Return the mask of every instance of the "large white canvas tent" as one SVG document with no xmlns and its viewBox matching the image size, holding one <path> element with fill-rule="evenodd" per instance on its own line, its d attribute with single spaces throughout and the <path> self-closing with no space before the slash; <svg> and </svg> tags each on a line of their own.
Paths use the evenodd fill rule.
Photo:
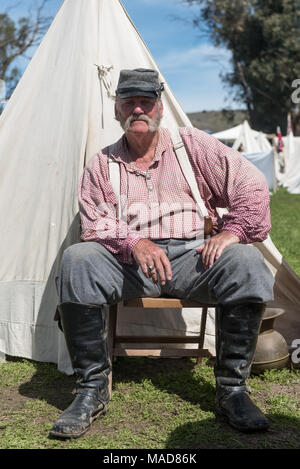
<svg viewBox="0 0 300 469">
<path fill-rule="evenodd" d="M 84 165 L 97 150 L 118 139 L 121 134 L 120 126 L 114 119 L 114 104 L 113 97 L 120 69 L 157 66 L 119 0 L 65 0 L 49 30 L 0 118 L 0 163 L 1 173 L 0 196 L 1 229 L 0 300 L 0 351 L 5 354 L 56 363 L 61 371 L 72 372 L 63 336 L 53 319 L 58 299 L 55 286 L 55 279 L 63 250 L 72 243 L 79 241 L 79 222 L 77 198 L 77 184 Z M 300 336 L 300 280 L 284 261 L 269 239 L 260 247 L 276 278 L 276 306 L 286 308 L 284 327 L 291 338 Z M 123 315 L 119 327 L 125 335 L 135 330 L 138 335 L 145 329 L 150 333 L 174 334 L 199 332 L 200 312 L 185 309 L 175 311 L 165 310 L 159 317 L 150 311 L 133 310 Z M 165 114 L 162 125 L 170 128 L 191 125 L 162 75 L 165 85 L 164 102 Z M 206 337 L 208 345 L 213 351 L 214 337 L 213 312 L 211 310 Z"/>
</svg>

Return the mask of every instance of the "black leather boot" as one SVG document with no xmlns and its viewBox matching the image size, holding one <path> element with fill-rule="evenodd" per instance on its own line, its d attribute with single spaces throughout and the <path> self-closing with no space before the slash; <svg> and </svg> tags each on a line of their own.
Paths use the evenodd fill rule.
<svg viewBox="0 0 300 469">
<path fill-rule="evenodd" d="M 230 425 L 243 432 L 260 431 L 267 430 L 269 425 L 266 418 L 260 410 L 249 397 L 249 391 L 246 386 L 246 380 L 249 376 L 265 305 L 256 303 L 247 303 L 249 304 L 231 305 L 221 305 L 216 308 L 216 362 L 215 366 L 216 388 L 216 409 L 218 413 L 226 417 Z"/>
<path fill-rule="evenodd" d="M 107 335 L 108 329 L 106 313 L 98 306 L 75 303 L 63 303 L 58 307 L 61 323 L 74 371 L 78 378 L 76 382 L 76 398 L 57 420 L 50 432 L 50 436 L 62 438 L 77 438 L 83 435 L 89 428 L 92 422 L 98 417 L 106 413 L 109 400 L 109 387 L 108 379 L 111 367 L 108 354 L 107 341 Z"/>
</svg>

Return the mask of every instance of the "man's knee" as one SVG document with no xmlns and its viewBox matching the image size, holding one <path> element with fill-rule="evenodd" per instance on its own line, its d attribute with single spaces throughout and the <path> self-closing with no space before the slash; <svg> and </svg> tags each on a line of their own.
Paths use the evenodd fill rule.
<svg viewBox="0 0 300 469">
<path fill-rule="evenodd" d="M 90 242 L 84 242 L 69 246 L 64 252 L 62 257 L 59 275 L 57 279 L 57 286 L 60 302 L 66 302 L 70 301 L 88 304 L 102 304 L 104 301 L 99 292 L 96 283 L 101 280 L 101 273 L 106 269 L 101 269 L 103 252 L 98 243 Z"/>
<path fill-rule="evenodd" d="M 221 303 L 248 301 L 250 297 L 258 302 L 266 302 L 273 299 L 273 288 L 274 280 L 273 275 L 266 264 L 260 251 L 255 247 L 251 245 L 236 244 L 230 246 L 225 249 L 222 255 L 218 260 L 222 275 L 217 277 L 218 280 L 215 293 Z"/>
<path fill-rule="evenodd" d="M 81 265 L 87 265 L 95 256 L 95 248 L 94 243 L 90 242 L 84 242 L 72 245 L 65 249 L 63 254 L 61 264 L 63 270 L 68 269 L 72 266 L 77 266 L 77 269 Z"/>
<path fill-rule="evenodd" d="M 224 250 L 224 254 L 227 258 L 228 263 L 230 267 L 230 270 L 234 270 L 234 272 L 241 270 L 245 272 L 256 272 L 265 266 L 264 259 L 262 255 L 259 250 L 255 247 L 251 245 L 235 244 L 228 247 Z"/>
<path fill-rule="evenodd" d="M 260 251 L 255 247 L 251 245 L 236 244 L 228 247 L 223 253 L 228 257 L 227 272 L 235 277 L 239 282 L 248 284 L 249 285 L 259 285 L 267 291 L 272 291 L 274 280 L 273 275 L 264 260 L 264 258 Z"/>
</svg>

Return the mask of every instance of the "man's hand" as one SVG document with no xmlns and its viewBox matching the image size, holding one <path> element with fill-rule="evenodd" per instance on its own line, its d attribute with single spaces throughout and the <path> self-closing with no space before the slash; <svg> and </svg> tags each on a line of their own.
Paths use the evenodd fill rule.
<svg viewBox="0 0 300 469">
<path fill-rule="evenodd" d="M 240 242 L 239 238 L 235 235 L 225 231 L 224 231 L 206 240 L 202 246 L 195 251 L 202 254 L 202 260 L 203 264 L 206 269 L 210 268 L 214 263 L 221 255 L 224 249 L 231 244 L 236 244 Z"/>
<path fill-rule="evenodd" d="M 151 277 L 154 283 L 157 283 L 159 278 L 162 285 L 165 285 L 166 279 L 171 280 L 172 276 L 172 271 L 170 262 L 167 256 L 164 251 L 151 241 L 147 239 L 142 239 L 133 247 L 133 256 L 137 263 L 140 265 L 143 272 L 147 278 Z M 149 267 L 151 270 L 150 272 Z"/>
</svg>

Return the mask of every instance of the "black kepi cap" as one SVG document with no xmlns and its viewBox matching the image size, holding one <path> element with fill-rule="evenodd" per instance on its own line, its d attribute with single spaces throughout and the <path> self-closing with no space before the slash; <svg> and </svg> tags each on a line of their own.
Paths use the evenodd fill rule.
<svg viewBox="0 0 300 469">
<path fill-rule="evenodd" d="M 144 96 L 154 98 L 159 98 L 161 95 L 161 93 L 164 89 L 164 84 L 159 82 L 159 76 L 157 70 L 138 68 L 140 69 L 128 70 L 121 70 L 117 89 L 116 94 L 122 99 L 135 96 Z"/>
</svg>

